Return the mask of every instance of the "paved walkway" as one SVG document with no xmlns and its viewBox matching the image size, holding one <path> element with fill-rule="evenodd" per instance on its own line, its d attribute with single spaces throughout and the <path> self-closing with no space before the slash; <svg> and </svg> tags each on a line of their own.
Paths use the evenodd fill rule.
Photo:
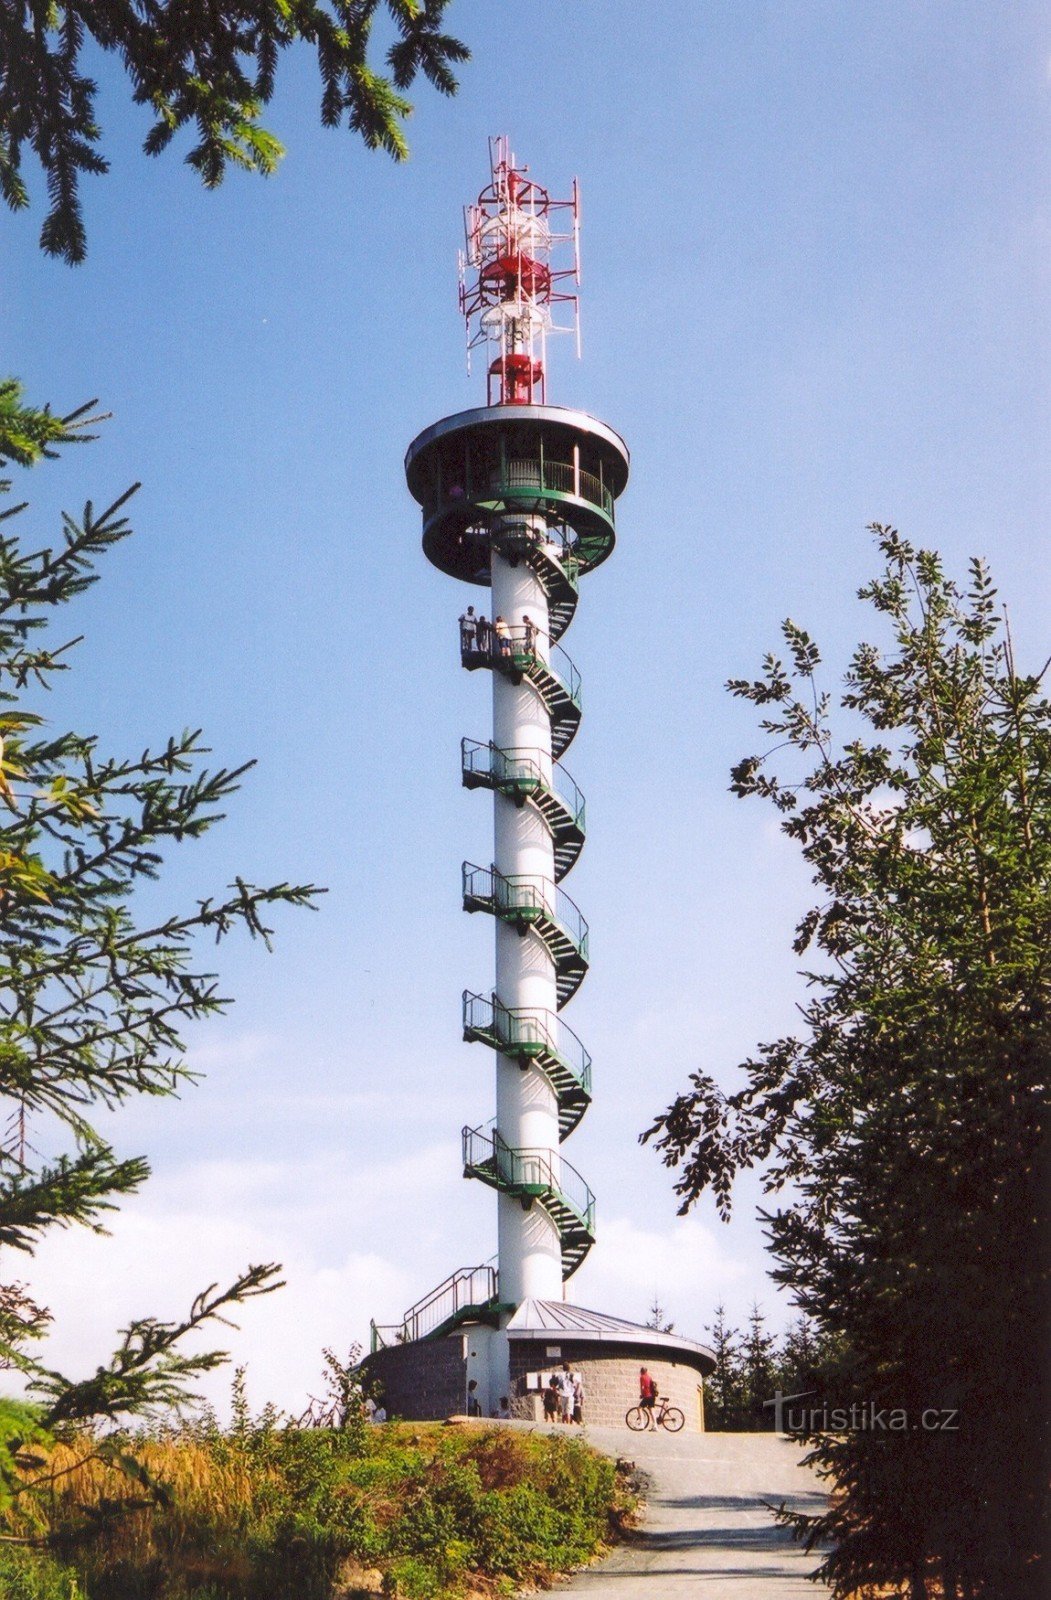
<svg viewBox="0 0 1051 1600">
<path fill-rule="evenodd" d="M 825 1501 L 821 1485 L 810 1471 L 799 1466 L 800 1448 L 775 1434 L 629 1434 L 618 1429 L 585 1429 L 588 1441 L 603 1452 L 633 1461 L 650 1478 L 646 1514 L 638 1536 L 604 1561 L 574 1577 L 557 1591 L 582 1600 L 777 1600 L 818 1600 L 825 1591 L 806 1580 L 819 1561 L 792 1544 L 787 1532 L 777 1527 L 763 1502 L 786 1502 L 795 1510 L 819 1510 Z"/>
</svg>

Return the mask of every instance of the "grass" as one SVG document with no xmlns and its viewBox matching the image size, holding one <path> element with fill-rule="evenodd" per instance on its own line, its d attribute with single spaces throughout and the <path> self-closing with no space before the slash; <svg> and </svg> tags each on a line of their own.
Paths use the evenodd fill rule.
<svg viewBox="0 0 1051 1600">
<path fill-rule="evenodd" d="M 127 1447 L 141 1467 L 139 1479 L 102 1458 L 91 1438 L 55 1447 L 36 1473 L 37 1488 L 7 1514 L 7 1533 L 46 1540 L 47 1554 L 3 1544 L 1 1595 L 12 1600 L 326 1600 L 369 1591 L 416 1600 L 445 1600 L 468 1595 L 509 1595 L 519 1586 L 546 1587 L 557 1574 L 589 1561 L 614 1534 L 632 1501 L 614 1466 L 578 1439 L 478 1425 L 395 1424 L 347 1431 L 282 1428 L 264 1422 L 227 1435 L 216 1430 L 133 1441 Z"/>
</svg>

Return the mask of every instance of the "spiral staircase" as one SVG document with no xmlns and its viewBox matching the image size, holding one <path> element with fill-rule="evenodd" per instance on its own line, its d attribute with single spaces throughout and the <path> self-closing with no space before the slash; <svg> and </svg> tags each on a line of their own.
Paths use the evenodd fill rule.
<svg viewBox="0 0 1051 1600">
<path fill-rule="evenodd" d="M 539 751 L 462 739 L 461 774 L 465 788 L 487 788 L 536 811 L 552 835 L 555 882 L 503 875 L 494 867 L 463 863 L 463 909 L 491 914 L 524 935 L 529 930 L 541 940 L 553 961 L 559 1011 L 576 994 L 588 970 L 588 926 L 576 905 L 559 885 L 578 861 L 586 836 L 584 796 L 559 760 L 579 730 L 582 712 L 580 673 L 558 642 L 577 610 L 579 573 L 605 557 L 613 540 L 599 533 L 588 518 L 589 539 L 574 537 L 562 514 L 555 536 L 546 520 L 538 531 L 537 510 L 550 514 L 549 496 L 570 487 L 570 480 L 536 464 L 515 463 L 499 503 L 530 515 L 533 521 L 500 518 L 492 530 L 490 547 L 512 565 L 523 562 L 539 581 L 548 603 L 547 649 L 539 649 L 535 629 L 518 626 L 461 638 L 461 662 L 464 669 L 497 671 L 513 683 L 530 682 L 546 710 L 551 729 L 551 777 Z M 464 1173 L 528 1205 L 540 1204 L 558 1228 L 564 1280 L 577 1270 L 594 1242 L 594 1198 L 586 1182 L 564 1158 L 542 1150 L 511 1148 L 494 1127 L 462 1129 Z M 528 1008 L 507 1008 L 494 994 L 490 999 L 464 992 L 464 1039 L 486 1044 L 499 1054 L 543 1072 L 556 1096 L 560 1142 L 576 1128 L 590 1103 L 590 1056 L 557 1015 Z M 600 498 L 598 480 L 582 487 Z"/>
<path fill-rule="evenodd" d="M 561 763 L 581 725 L 581 675 L 559 642 L 575 618 L 581 577 L 605 561 L 614 546 L 614 503 L 628 476 L 627 452 L 616 433 L 584 413 L 531 404 L 487 408 L 444 419 L 419 435 L 405 457 L 408 485 L 423 509 L 423 551 L 437 568 L 463 581 L 489 587 L 498 568 L 525 568 L 546 601 L 546 635 L 532 625 L 500 626 L 499 634 L 467 628 L 461 636 L 461 664 L 468 672 L 485 671 L 534 690 L 536 714 L 550 725 L 550 748 L 530 748 L 525 741 L 461 740 L 461 775 L 464 788 L 484 789 L 534 813 L 551 838 L 551 874 L 501 871 L 500 864 L 463 863 L 462 902 L 465 911 L 491 916 L 521 937 L 539 940 L 551 962 L 555 1008 L 507 1004 L 507 995 L 463 992 L 462 1024 L 464 1041 L 483 1044 L 506 1064 L 541 1075 L 558 1111 L 550 1124 L 559 1146 L 575 1131 L 591 1102 L 591 1057 L 560 1014 L 584 981 L 589 963 L 587 922 L 562 885 L 579 859 L 586 837 L 586 807 L 579 788 Z M 462 1129 L 463 1172 L 526 1208 L 540 1207 L 555 1229 L 563 1282 L 579 1268 L 595 1241 L 595 1200 L 588 1185 L 557 1149 L 517 1147 L 496 1124 Z M 509 1290 L 487 1267 L 461 1269 L 408 1313 L 395 1338 L 418 1337 L 497 1313 Z"/>
</svg>

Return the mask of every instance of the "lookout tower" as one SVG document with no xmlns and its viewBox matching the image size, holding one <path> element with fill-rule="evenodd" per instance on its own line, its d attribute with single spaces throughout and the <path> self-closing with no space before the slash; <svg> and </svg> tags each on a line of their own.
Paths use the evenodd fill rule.
<svg viewBox="0 0 1051 1600">
<path fill-rule="evenodd" d="M 464 1175 L 496 1191 L 497 1261 L 456 1272 L 392 1327 L 373 1327 L 376 1368 L 396 1388 L 413 1363 L 408 1348 L 471 1330 L 462 1344 L 465 1379 L 487 1414 L 506 1394 L 519 1414 L 530 1414 L 525 1381 L 562 1329 L 592 1352 L 632 1345 L 654 1354 L 670 1337 L 566 1304 L 566 1286 L 595 1243 L 595 1201 L 589 1186 L 562 1151 L 591 1104 L 591 1056 L 563 1015 L 588 973 L 588 923 L 564 886 L 585 844 L 584 795 L 562 762 L 578 733 L 582 710 L 581 675 L 561 644 L 577 610 L 580 580 L 609 557 L 615 543 L 615 507 L 629 474 L 628 448 L 613 429 L 583 412 L 547 404 L 547 343 L 558 332 L 578 337 L 579 195 L 554 200 L 498 138 L 490 144 L 490 181 L 465 214 L 465 249 L 460 258 L 460 304 L 467 328 L 468 360 L 484 351 L 487 405 L 436 421 L 413 440 L 404 459 L 408 488 L 422 509 L 424 554 L 444 573 L 473 587 L 458 626 L 461 666 L 491 678 L 492 706 L 489 736 L 461 740 L 461 782 L 492 794 L 493 838 L 491 861 L 463 863 L 463 910 L 493 918 L 493 981 L 463 991 L 462 1036 L 489 1049 L 495 1065 L 495 1115 L 462 1129 Z M 701 1347 L 671 1338 L 695 1376 L 710 1357 Z M 399 1388 L 402 1415 L 434 1415 L 405 1403 L 421 1386 L 413 1379 Z M 442 1363 L 432 1349 L 417 1362 L 433 1374 Z"/>
</svg>

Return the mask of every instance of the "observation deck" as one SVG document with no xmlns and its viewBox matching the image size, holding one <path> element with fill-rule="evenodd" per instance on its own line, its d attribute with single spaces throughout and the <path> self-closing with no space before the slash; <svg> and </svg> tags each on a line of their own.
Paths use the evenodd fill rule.
<svg viewBox="0 0 1051 1600">
<path fill-rule="evenodd" d="M 497 405 L 454 414 L 425 429 L 411 444 L 404 460 L 408 487 L 423 509 L 423 546 L 426 556 L 443 572 L 471 583 L 489 585 L 494 528 L 500 528 L 501 553 L 510 561 L 528 558 L 556 610 L 559 604 L 551 591 L 560 590 L 562 610 L 570 612 L 551 633 L 556 638 L 571 618 L 577 575 L 592 570 L 608 557 L 615 543 L 614 502 L 628 481 L 628 448 L 612 428 L 583 412 L 545 405 Z M 521 550 L 515 551 L 514 517 L 533 519 L 516 530 Z M 531 559 L 526 555 L 530 544 L 540 548 Z M 538 518 L 547 532 L 538 534 Z"/>
</svg>

